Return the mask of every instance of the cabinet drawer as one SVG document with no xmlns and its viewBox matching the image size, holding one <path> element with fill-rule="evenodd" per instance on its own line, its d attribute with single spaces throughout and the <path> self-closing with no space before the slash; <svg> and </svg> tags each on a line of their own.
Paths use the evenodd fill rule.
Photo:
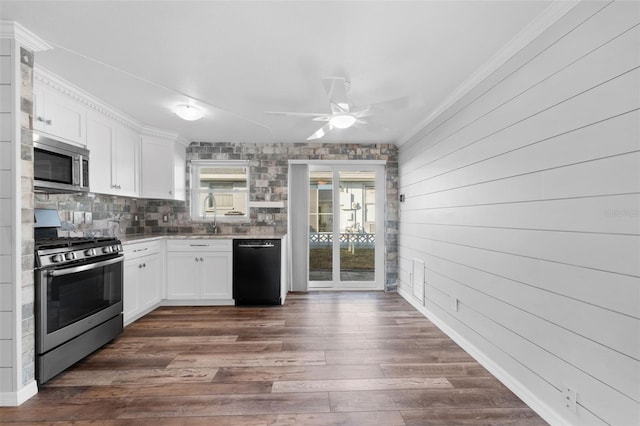
<svg viewBox="0 0 640 426">
<path fill-rule="evenodd" d="M 193 252 L 222 251 L 232 252 L 232 239 L 188 239 L 186 240 L 167 240 L 167 251 Z"/>
<path fill-rule="evenodd" d="M 161 247 L 162 241 L 158 240 L 156 241 L 152 241 L 133 243 L 127 243 L 123 244 L 123 249 L 125 257 L 125 260 L 129 260 L 148 255 L 161 252 Z"/>
</svg>

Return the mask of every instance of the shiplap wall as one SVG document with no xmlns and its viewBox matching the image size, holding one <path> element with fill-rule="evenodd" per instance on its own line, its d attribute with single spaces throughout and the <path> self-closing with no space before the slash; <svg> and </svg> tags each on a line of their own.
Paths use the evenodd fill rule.
<svg viewBox="0 0 640 426">
<path fill-rule="evenodd" d="M 400 206 L 399 263 L 399 292 L 417 306 L 410 277 L 415 260 L 425 261 L 425 302 L 419 309 L 457 340 L 552 424 L 593 424 L 640 425 L 640 1 L 592 2 L 580 3 L 435 120 L 399 148 L 400 191 L 407 199 Z M 577 393 L 577 406 L 573 409 L 564 396 Z"/>
<path fill-rule="evenodd" d="M 14 289 L 14 269 L 16 248 L 13 243 L 13 234 L 15 203 L 14 197 L 15 177 L 15 154 L 13 146 L 15 117 L 13 103 L 15 99 L 14 74 L 13 41 L 1 38 L 0 43 L 0 393 L 15 391 L 14 362 L 14 333 L 15 329 L 14 316 L 14 306 L 15 302 Z"/>
</svg>

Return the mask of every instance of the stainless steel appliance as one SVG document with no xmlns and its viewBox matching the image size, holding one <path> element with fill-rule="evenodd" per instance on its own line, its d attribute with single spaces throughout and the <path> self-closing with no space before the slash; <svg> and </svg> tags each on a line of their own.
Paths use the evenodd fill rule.
<svg viewBox="0 0 640 426">
<path fill-rule="evenodd" d="M 34 144 L 34 186 L 36 190 L 51 192 L 89 192 L 89 150 L 83 148 L 44 137 L 40 137 Z"/>
<path fill-rule="evenodd" d="M 234 239 L 233 244 L 233 296 L 236 305 L 278 305 L 282 304 L 281 293 L 281 239 Z"/>
<path fill-rule="evenodd" d="M 115 238 L 57 238 L 57 228 L 49 225 L 59 225 L 56 210 L 36 209 L 35 279 L 36 291 L 35 307 L 36 331 L 36 378 L 39 383 L 44 383 L 67 368 L 121 334 L 123 329 L 122 303 L 123 285 L 123 256 L 121 242 Z"/>
</svg>

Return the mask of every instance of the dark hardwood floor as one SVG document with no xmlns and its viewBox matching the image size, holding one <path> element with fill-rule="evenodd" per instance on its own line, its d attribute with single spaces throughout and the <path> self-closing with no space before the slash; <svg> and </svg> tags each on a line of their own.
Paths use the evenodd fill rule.
<svg viewBox="0 0 640 426">
<path fill-rule="evenodd" d="M 169 425 L 540 425 L 547 424 L 475 361 L 397 294 L 377 292 L 290 294 L 283 307 L 161 307 L 128 327 L 122 336 L 41 387 L 37 395 L 19 407 L 0 408 L 0 423 L 46 424 Z"/>
</svg>

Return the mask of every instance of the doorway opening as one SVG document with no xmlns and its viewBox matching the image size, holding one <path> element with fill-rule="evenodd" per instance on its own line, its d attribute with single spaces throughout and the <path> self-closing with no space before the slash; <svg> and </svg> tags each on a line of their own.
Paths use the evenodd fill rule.
<svg viewBox="0 0 640 426">
<path fill-rule="evenodd" d="M 382 290 L 384 286 L 384 165 L 321 165 L 309 165 L 308 205 L 308 289 L 355 289 Z"/>
</svg>

